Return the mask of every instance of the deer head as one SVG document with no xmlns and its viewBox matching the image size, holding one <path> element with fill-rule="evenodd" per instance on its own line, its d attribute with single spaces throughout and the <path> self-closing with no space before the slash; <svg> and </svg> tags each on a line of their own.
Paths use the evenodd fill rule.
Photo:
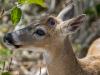
<svg viewBox="0 0 100 75">
<path fill-rule="evenodd" d="M 22 48 L 26 49 L 33 48 L 36 50 L 34 51 L 43 51 L 41 52 L 47 51 L 47 52 L 49 51 L 50 53 L 50 49 L 57 46 L 61 46 L 61 45 L 68 34 L 74 32 L 79 28 L 80 24 L 84 22 L 84 19 L 85 15 L 83 14 L 74 18 L 68 20 L 69 17 L 70 18 L 71 18 L 73 13 L 71 14 L 68 13 L 72 11 L 73 11 L 73 5 L 69 5 L 68 7 L 67 5 L 67 8 L 61 11 L 59 15 L 57 17 L 48 15 L 42 16 L 40 19 L 36 20 L 35 20 L 30 24 L 26 27 L 12 32 L 11 33 L 7 33 L 4 37 L 3 40 L 6 46 L 12 49 L 21 49 L 19 48 L 23 49 Z M 65 22 L 64 19 L 65 21 L 65 16 L 63 15 L 68 15 L 67 20 Z"/>
<path fill-rule="evenodd" d="M 34 21 L 33 22 L 33 23 L 22 29 L 20 29 L 16 31 L 9 33 L 7 33 L 4 37 L 4 43 L 8 46 L 12 46 L 12 47 L 17 49 L 22 48 L 33 48 L 31 47 L 42 48 L 44 50 L 45 48 L 45 50 L 51 47 L 53 46 L 51 45 L 59 44 L 63 41 L 68 34 L 69 33 L 73 31 L 73 32 L 79 28 L 80 24 L 84 22 L 84 19 L 85 15 L 83 15 L 85 14 L 81 15 L 77 17 L 64 21 L 63 22 L 60 18 L 52 16 L 46 16 L 41 18 L 41 19 Z"/>
</svg>

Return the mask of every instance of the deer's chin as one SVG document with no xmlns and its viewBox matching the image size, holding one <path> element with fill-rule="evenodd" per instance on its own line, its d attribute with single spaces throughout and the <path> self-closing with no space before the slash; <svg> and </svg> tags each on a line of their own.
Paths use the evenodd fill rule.
<svg viewBox="0 0 100 75">
<path fill-rule="evenodd" d="M 22 48 L 22 45 L 15 45 L 7 43 L 4 43 L 5 46 L 11 50 L 13 50 L 17 49 Z"/>
</svg>

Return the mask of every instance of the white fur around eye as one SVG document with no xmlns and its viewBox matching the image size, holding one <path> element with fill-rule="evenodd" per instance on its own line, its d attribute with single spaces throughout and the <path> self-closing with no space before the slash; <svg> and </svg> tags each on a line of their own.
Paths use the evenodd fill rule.
<svg viewBox="0 0 100 75">
<path fill-rule="evenodd" d="M 33 34 L 33 38 L 37 39 L 35 40 L 40 40 L 44 39 L 45 36 L 40 36 L 36 34 Z"/>
</svg>

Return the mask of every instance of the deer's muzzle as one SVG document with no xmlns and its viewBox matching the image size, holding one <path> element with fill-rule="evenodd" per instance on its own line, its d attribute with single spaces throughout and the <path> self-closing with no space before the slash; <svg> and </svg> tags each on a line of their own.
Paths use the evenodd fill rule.
<svg viewBox="0 0 100 75">
<path fill-rule="evenodd" d="M 4 43 L 8 44 L 6 45 L 11 45 L 15 47 L 16 48 L 18 48 L 22 45 L 15 45 L 15 42 L 11 33 L 7 33 L 4 37 L 3 39 Z"/>
</svg>

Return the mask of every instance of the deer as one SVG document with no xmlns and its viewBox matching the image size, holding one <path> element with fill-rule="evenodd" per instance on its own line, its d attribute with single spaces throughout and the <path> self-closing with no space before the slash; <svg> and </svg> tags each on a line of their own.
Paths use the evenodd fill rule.
<svg viewBox="0 0 100 75">
<path fill-rule="evenodd" d="M 8 48 L 16 50 L 25 49 L 33 49 L 34 47 L 34 51 L 38 52 L 42 52 L 47 65 L 48 73 L 50 75 L 100 75 L 100 56 L 98 51 L 98 55 L 92 55 L 92 54 L 81 59 L 80 59 L 76 57 L 74 51 L 73 53 L 73 48 L 70 41 L 69 36 L 71 34 L 75 32 L 80 29 L 80 27 L 84 22 L 86 18 L 86 15 L 84 14 L 79 15 L 75 17 L 65 20 L 62 19 L 64 14 L 59 13 L 57 17 L 55 16 L 50 15 L 46 15 L 43 17 L 37 20 L 34 20 L 33 23 L 32 23 L 26 27 L 12 32 L 7 33 L 4 37 L 3 40 L 5 44 Z"/>
<path fill-rule="evenodd" d="M 91 45 L 87 54 L 88 56 L 91 55 L 99 55 L 100 46 L 99 42 L 100 44 L 100 38 L 99 38 L 94 41 L 93 42 Z"/>
</svg>

